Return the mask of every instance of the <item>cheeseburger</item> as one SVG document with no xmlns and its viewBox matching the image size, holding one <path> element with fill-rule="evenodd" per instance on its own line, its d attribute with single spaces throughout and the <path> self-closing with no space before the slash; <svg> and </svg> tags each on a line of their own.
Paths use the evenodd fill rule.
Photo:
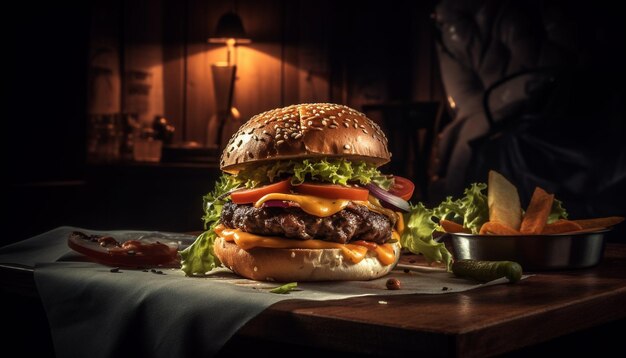
<svg viewBox="0 0 626 358">
<path fill-rule="evenodd" d="M 214 190 L 204 198 L 206 232 L 199 237 L 194 244 L 181 253 L 183 268 L 187 275 L 202 275 L 221 264 L 240 275 L 253 280 L 280 281 L 369 280 L 386 275 L 397 263 L 400 253 L 400 234 L 403 229 L 402 211 L 409 210 L 408 200 L 413 193 L 413 184 L 406 179 L 383 174 L 376 168 L 390 161 L 391 155 L 387 148 L 387 139 L 378 125 L 361 113 L 346 106 L 333 104 L 300 104 L 268 111 L 254 116 L 233 135 L 222 153 L 219 166 L 223 173 Z"/>
</svg>

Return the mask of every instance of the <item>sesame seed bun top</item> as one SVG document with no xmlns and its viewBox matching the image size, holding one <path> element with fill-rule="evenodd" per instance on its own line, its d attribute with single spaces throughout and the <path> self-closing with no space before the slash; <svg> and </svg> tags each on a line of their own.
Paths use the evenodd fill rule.
<svg viewBox="0 0 626 358">
<path fill-rule="evenodd" d="M 387 148 L 387 139 L 377 124 L 358 111 L 342 105 L 323 103 L 301 104 L 270 110 L 254 116 L 240 127 L 238 131 L 232 136 L 222 154 L 220 161 L 220 169 L 233 175 L 247 165 L 279 160 L 315 158 L 344 158 L 348 160 L 369 162 L 379 166 L 389 162 L 391 155 Z"/>
</svg>

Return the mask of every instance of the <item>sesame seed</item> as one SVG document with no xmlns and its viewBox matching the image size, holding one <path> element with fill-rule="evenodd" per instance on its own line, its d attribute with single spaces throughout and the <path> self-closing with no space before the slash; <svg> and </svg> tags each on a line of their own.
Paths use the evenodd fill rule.
<svg viewBox="0 0 626 358">
<path fill-rule="evenodd" d="M 330 127 L 329 128 L 335 129 L 336 127 L 337 129 L 337 125 L 333 124 L 332 124 L 328 126 Z"/>
<path fill-rule="evenodd" d="M 362 129 L 362 131 L 366 134 L 368 134 L 368 131 L 366 129 Z"/>
<path fill-rule="evenodd" d="M 313 121 L 310 120 L 306 123 L 310 126 L 313 124 Z"/>
<path fill-rule="evenodd" d="M 357 129 L 358 129 L 358 127 L 357 123 L 354 123 L 354 128 Z"/>
<path fill-rule="evenodd" d="M 284 140 L 279 140 L 275 143 L 278 145 L 282 145 L 280 144 L 284 143 Z"/>
<path fill-rule="evenodd" d="M 346 128 L 350 127 L 348 126 L 350 125 L 346 122 L 343 123 Z"/>
<path fill-rule="evenodd" d="M 360 125 L 359 126 L 361 129 L 365 129 L 365 126 L 364 125 Z"/>
<path fill-rule="evenodd" d="M 297 137 L 299 133 L 295 132 L 292 132 L 291 135 L 292 138 L 296 138 L 296 135 Z"/>
<path fill-rule="evenodd" d="M 303 136 L 302 135 L 301 133 L 297 133 L 295 137 L 294 138 L 294 139 L 298 139 Z"/>
<path fill-rule="evenodd" d="M 329 116 L 330 119 L 334 119 L 337 117 L 333 116 Z"/>
<path fill-rule="evenodd" d="M 349 144 L 345 144 L 343 147 L 344 149 L 349 150 L 351 149 L 351 146 Z"/>
<path fill-rule="evenodd" d="M 338 126 L 339 125 L 337 121 L 333 120 L 332 123 L 336 126 Z"/>
</svg>

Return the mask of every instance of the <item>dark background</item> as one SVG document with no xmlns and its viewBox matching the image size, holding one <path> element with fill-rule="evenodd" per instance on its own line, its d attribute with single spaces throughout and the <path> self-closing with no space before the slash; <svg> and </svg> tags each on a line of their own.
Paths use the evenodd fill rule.
<svg viewBox="0 0 626 358">
<path fill-rule="evenodd" d="M 16 4 L 10 13 L 4 14 L 7 43 L 5 73 L 6 112 L 2 155 L 7 168 L 2 200 L 5 228 L 0 244 L 8 244 L 62 225 L 69 225 L 97 229 L 135 229 L 181 231 L 202 231 L 202 196 L 211 189 L 219 171 L 213 162 L 142 164 L 126 161 L 103 163 L 90 161 L 86 152 L 88 85 L 90 44 L 108 30 L 100 27 L 103 8 L 123 54 L 127 55 L 144 44 L 163 44 L 165 106 L 163 114 L 177 127 L 174 143 L 204 142 L 206 124 L 213 110 L 207 90 L 212 90 L 206 70 L 210 56 L 206 41 L 220 14 L 233 7 L 240 13 L 254 42 L 250 47 L 276 59 L 276 73 L 256 83 L 243 74 L 239 80 L 236 98 L 244 119 L 258 112 L 292 103 L 318 100 L 344 103 L 366 112 L 386 128 L 394 158 L 383 170 L 406 176 L 419 185 L 413 201 L 433 199 L 428 197 L 431 145 L 454 113 L 450 110 L 442 84 L 436 49 L 437 29 L 431 17 L 437 1 L 358 2 L 304 1 L 193 1 L 175 2 L 164 0 L 153 4 L 145 1 L 113 2 L 95 1 L 77 5 L 56 3 Z M 596 67 L 603 68 L 601 85 L 612 82 L 612 88 L 622 88 L 623 71 L 614 55 L 624 47 L 615 41 L 615 49 L 594 54 Z M 593 21 L 609 24 L 614 36 L 619 29 L 619 11 L 595 4 Z M 614 196 L 606 198 L 612 211 L 596 210 L 606 215 L 626 215 L 624 205 Z M 617 150 L 606 154 L 609 164 L 614 158 L 617 166 L 623 141 L 612 140 Z M 153 25 L 156 15 L 159 32 L 146 36 L 144 27 Z M 612 102 L 617 109 L 617 118 L 623 120 L 623 104 Z M 312 93 L 302 89 L 312 84 L 318 86 Z M 310 73 L 306 78 L 298 75 L 298 69 Z M 601 119 L 593 119 L 599 128 L 603 125 Z"/>
<path fill-rule="evenodd" d="M 95 229 L 127 229 L 185 231 L 202 231 L 202 196 L 211 189 L 219 171 L 212 162 L 144 164 L 130 162 L 96 163 L 88 161 L 86 148 L 88 85 L 88 63 L 90 43 L 99 32 L 93 26 L 94 10 L 106 2 L 88 2 L 80 4 L 15 2 L 2 14 L 5 37 L 3 83 L 5 98 L 2 134 L 2 163 L 7 163 L 2 186 L 3 228 L 0 245 L 12 243 L 62 225 L 69 225 Z M 420 186 L 413 200 L 428 199 L 425 189 L 429 182 L 426 173 L 431 144 L 451 116 L 441 82 L 435 47 L 436 32 L 430 16 L 436 1 L 351 2 L 278 0 L 274 1 L 239 1 L 238 7 L 259 47 L 267 46 L 271 54 L 280 58 L 280 64 L 302 66 L 300 45 L 312 47 L 321 63 L 308 69 L 315 83 L 324 85 L 322 93 L 304 94 L 296 89 L 303 88 L 285 66 L 272 86 L 239 98 L 246 115 L 304 100 L 323 100 L 347 104 L 361 110 L 370 108 L 372 117 L 389 124 L 388 133 L 393 140 L 394 162 L 384 169 L 410 177 Z M 176 142 L 202 141 L 211 106 L 206 99 L 210 84 L 194 54 L 206 50 L 204 40 L 220 14 L 232 5 L 226 1 L 163 1 L 159 2 L 162 31 L 155 36 L 166 46 L 164 59 L 175 61 L 166 72 L 166 115 L 177 127 Z M 26 351 L 46 355 L 52 349 L 39 300 L 34 296 L 29 298 L 10 296 L 2 301 L 5 308 L 29 306 L 28 315 L 13 309 L 11 341 Z M 146 1 L 115 1 L 104 4 L 112 14 L 119 39 L 127 49 L 149 40 L 133 39 L 129 33 L 149 22 L 149 16 L 139 10 L 146 8 Z M 597 352 L 593 342 L 601 342 L 624 325 L 619 321 L 602 331 L 583 332 L 551 342 L 535 349 L 560 354 Z M 596 63 L 603 68 L 603 80 L 623 86 L 623 63 L 610 56 L 618 51 L 597 54 Z M 596 20 L 613 25 L 624 23 L 621 11 L 596 3 Z M 607 157 L 617 162 L 619 149 L 625 145 L 626 134 L 612 144 L 618 149 Z M 626 215 L 623 202 L 606 215 Z M 422 119 L 436 126 L 427 130 L 415 124 Z M 616 49 L 623 48 L 623 33 L 617 33 Z M 267 21 L 254 13 L 279 17 Z M 523 357 L 537 352 L 531 349 L 517 354 Z M 614 205 L 624 198 L 606 198 Z M 611 239 L 625 241 L 619 232 Z M 592 89 L 602 94 L 604 87 Z"/>
<path fill-rule="evenodd" d="M 278 1 L 258 1 L 115 2 L 95 1 L 77 5 L 57 3 L 17 4 L 7 20 L 7 36 L 10 50 L 4 51 L 7 59 L 7 111 L 2 152 L 8 167 L 2 203 L 7 213 L 5 231 L 0 243 L 5 244 L 26 238 L 61 225 L 68 225 L 96 229 L 135 229 L 181 231 L 202 231 L 202 196 L 211 189 L 219 171 L 213 162 L 143 164 L 130 161 L 92 162 L 86 153 L 87 115 L 90 44 L 113 33 L 123 57 L 122 68 L 132 52 L 144 45 L 161 45 L 166 66 L 164 72 L 165 114 L 176 127 L 175 143 L 203 142 L 211 105 L 210 82 L 205 71 L 209 64 L 196 59 L 210 48 L 206 43 L 218 16 L 235 5 L 254 41 L 250 48 L 260 48 L 266 55 L 279 57 L 279 78 L 269 83 L 252 83 L 253 88 L 246 91 L 246 76 L 239 79 L 239 105 L 243 119 L 265 110 L 297 102 L 324 101 L 343 103 L 362 109 L 364 104 L 387 105 L 424 104 L 424 114 L 413 112 L 412 116 L 426 116 L 430 122 L 440 110 L 442 91 L 438 75 L 430 15 L 434 2 L 399 1 L 392 6 L 383 6 L 373 1 L 362 2 L 356 15 L 352 5 L 327 1 Z M 407 166 L 404 158 L 415 163 L 426 160 L 419 147 L 407 152 L 407 143 L 400 140 L 393 144 L 401 150 L 387 169 L 401 168 L 425 184 L 425 164 Z M 307 66 L 309 74 L 306 79 L 297 78 L 290 66 Z M 160 32 L 146 36 L 146 27 L 153 26 L 155 15 Z M 303 94 L 299 81 L 307 81 L 314 92 Z M 382 116 L 381 107 L 374 106 L 369 116 Z"/>
</svg>

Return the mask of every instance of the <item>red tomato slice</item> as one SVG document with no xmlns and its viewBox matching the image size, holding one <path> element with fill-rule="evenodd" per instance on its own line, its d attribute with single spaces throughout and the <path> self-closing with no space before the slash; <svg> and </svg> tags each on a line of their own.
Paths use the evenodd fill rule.
<svg viewBox="0 0 626 358">
<path fill-rule="evenodd" d="M 331 199 L 343 199 L 359 201 L 368 201 L 369 192 L 367 189 L 355 187 L 349 187 L 333 184 L 320 184 L 304 183 L 293 187 L 296 192 L 303 194 L 311 195 Z"/>
<path fill-rule="evenodd" d="M 180 267 L 177 250 L 177 247 L 170 246 L 159 242 L 152 242 L 148 243 L 135 240 L 131 240 L 121 243 L 110 236 L 104 236 L 88 235 L 81 232 L 72 232 L 68 238 L 68 246 L 72 249 L 80 253 L 89 257 L 95 261 L 102 264 L 111 266 L 140 267 L 160 266 L 165 267 Z"/>
<path fill-rule="evenodd" d="M 233 203 L 240 204 L 254 203 L 267 194 L 274 193 L 290 193 L 291 185 L 289 178 L 282 181 L 264 186 L 252 189 L 239 190 L 231 193 L 230 196 Z"/>
<path fill-rule="evenodd" d="M 394 185 L 389 189 L 389 193 L 402 198 L 407 201 L 411 199 L 415 188 L 414 184 L 409 180 L 405 178 L 398 176 L 394 176 Z"/>
</svg>

